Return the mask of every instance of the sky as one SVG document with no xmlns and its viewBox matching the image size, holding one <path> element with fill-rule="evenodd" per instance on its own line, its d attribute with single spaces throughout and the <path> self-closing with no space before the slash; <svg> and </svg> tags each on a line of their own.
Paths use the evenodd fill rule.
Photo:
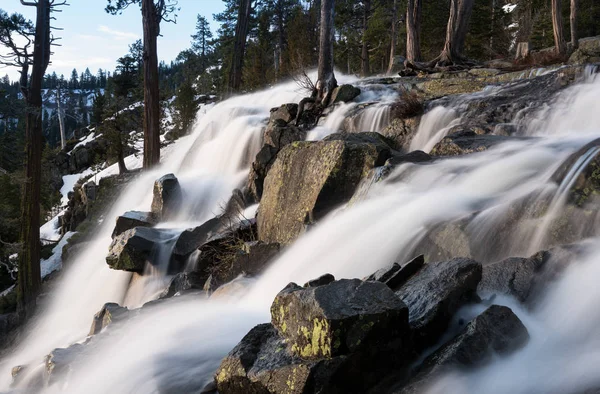
<svg viewBox="0 0 600 394">
<path fill-rule="evenodd" d="M 112 72 L 115 68 L 117 59 L 127 53 L 129 45 L 142 37 L 142 21 L 139 6 L 131 6 L 120 15 L 115 16 L 105 13 L 106 0 L 69 0 L 70 6 L 62 7 L 63 12 L 54 14 L 57 20 L 52 25 L 65 29 L 54 34 L 63 38 L 58 42 L 63 46 L 55 47 L 47 73 L 55 72 L 59 75 L 63 73 L 68 80 L 73 68 L 77 68 L 79 75 L 87 66 L 94 75 L 101 68 Z M 211 29 L 215 35 L 219 25 L 213 21 L 212 15 L 221 12 L 224 8 L 223 0 L 178 0 L 177 24 L 161 22 L 161 31 L 162 37 L 158 37 L 158 58 L 167 62 L 175 59 L 180 51 L 190 47 L 191 37 L 195 30 L 196 19 L 198 14 L 205 16 L 211 24 Z M 35 21 L 35 8 L 20 5 L 20 0 L 0 0 L 0 8 L 10 14 L 17 12 Z M 11 80 L 17 80 L 19 76 L 17 68 L 0 66 L 0 76 L 8 74 Z"/>
</svg>

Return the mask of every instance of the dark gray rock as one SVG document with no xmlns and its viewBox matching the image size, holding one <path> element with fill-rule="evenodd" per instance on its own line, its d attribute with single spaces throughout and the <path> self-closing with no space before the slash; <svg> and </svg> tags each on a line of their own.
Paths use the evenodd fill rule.
<svg viewBox="0 0 600 394">
<path fill-rule="evenodd" d="M 515 124 L 511 123 L 498 123 L 494 128 L 493 134 L 503 136 L 510 136 L 516 134 L 519 130 L 519 126 Z"/>
<path fill-rule="evenodd" d="M 113 239 L 109 249 L 109 253 L 106 258 L 108 265 L 113 269 L 139 273 L 143 272 L 146 262 L 157 263 L 150 259 L 152 253 L 158 245 L 162 244 L 171 237 L 173 236 L 171 231 L 162 230 L 144 227 L 137 227 L 131 230 L 128 230 Z"/>
<path fill-rule="evenodd" d="M 383 346 L 400 354 L 407 354 L 409 347 L 408 311 L 405 304 L 385 285 L 379 282 L 365 282 L 356 279 L 336 281 L 319 287 L 303 288 L 291 283 L 277 295 L 271 307 L 272 323 L 277 329 L 282 337 L 286 338 L 290 351 L 303 359 L 311 360 L 326 359 L 359 351 L 363 348 L 379 349 Z"/>
<path fill-rule="evenodd" d="M 287 124 L 295 120 L 298 112 L 298 104 L 292 103 L 284 104 L 282 106 L 271 109 L 270 114 L 270 121 L 275 122 L 280 121 Z"/>
<path fill-rule="evenodd" d="M 315 279 L 311 280 L 306 283 L 305 283 L 303 287 L 307 288 L 312 287 L 317 287 L 321 286 L 326 285 L 335 281 L 335 277 L 331 274 L 325 274 Z"/>
<path fill-rule="evenodd" d="M 420 150 L 416 150 L 405 154 L 398 154 L 391 157 L 386 163 L 386 165 L 395 166 L 406 163 L 427 163 L 433 161 L 433 158 L 428 154 Z"/>
<path fill-rule="evenodd" d="M 175 215 L 180 207 L 182 200 L 182 196 L 181 187 L 178 180 L 174 174 L 167 174 L 155 181 L 153 192 L 153 199 L 151 207 L 152 213 L 160 220 L 164 220 Z"/>
<path fill-rule="evenodd" d="M 151 212 L 132 211 L 128 211 L 122 215 L 117 218 L 115 227 L 112 234 L 113 239 L 117 236 L 121 235 L 124 231 L 130 230 L 136 227 L 153 227 L 157 222 L 154 216 Z"/>
<path fill-rule="evenodd" d="M 190 290 L 204 290 L 204 287 L 207 280 L 204 274 L 199 272 L 184 272 L 176 275 L 171 281 L 168 287 L 163 292 L 160 296 L 160 299 L 172 297 Z"/>
<path fill-rule="evenodd" d="M 59 381 L 70 373 L 72 373 L 80 356 L 86 351 L 86 344 L 81 344 L 77 343 L 66 348 L 59 348 L 55 349 L 44 358 L 46 384 L 51 385 Z"/>
<path fill-rule="evenodd" d="M 458 309 L 467 303 L 478 300 L 476 293 L 477 287 L 482 275 L 482 267 L 480 263 L 464 258 L 456 258 L 449 261 L 426 264 L 403 285 L 395 292 L 409 308 L 409 319 L 410 325 L 415 335 L 415 344 L 419 350 L 434 344 L 446 330 L 451 319 Z"/>
<path fill-rule="evenodd" d="M 89 335 L 95 335 L 99 334 L 102 330 L 112 324 L 120 322 L 125 320 L 129 315 L 129 310 L 115 303 L 106 303 L 99 312 L 95 313 Z"/>
<path fill-rule="evenodd" d="M 333 104 L 340 102 L 348 102 L 352 101 L 362 93 L 360 89 L 348 84 L 345 84 L 338 87 L 333 91 L 330 103 Z"/>
<path fill-rule="evenodd" d="M 419 255 L 410 261 L 405 264 L 398 270 L 392 273 L 387 279 L 383 281 L 389 287 L 393 290 L 395 290 L 399 288 L 403 285 L 414 275 L 419 272 L 424 265 L 425 261 L 423 255 Z"/>
<path fill-rule="evenodd" d="M 512 138 L 500 135 L 485 135 L 477 134 L 472 131 L 465 131 L 463 132 L 455 133 L 447 136 L 438 143 L 434 147 L 431 151 L 431 156 L 455 156 L 484 151 L 495 145 L 508 141 Z"/>
<path fill-rule="evenodd" d="M 222 226 L 220 218 L 213 218 L 197 227 L 183 231 L 175 243 L 172 254 L 172 258 L 183 262 L 188 258 L 190 254 L 202 246 L 213 236 L 217 234 L 217 232 Z"/>
</svg>

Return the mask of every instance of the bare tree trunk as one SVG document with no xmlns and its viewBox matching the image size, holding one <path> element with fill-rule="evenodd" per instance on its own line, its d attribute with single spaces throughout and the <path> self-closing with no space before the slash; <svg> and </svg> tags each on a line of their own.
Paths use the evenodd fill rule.
<svg viewBox="0 0 600 394">
<path fill-rule="evenodd" d="M 398 0 L 394 0 L 393 4 L 392 15 L 391 37 L 390 52 L 390 57 L 387 72 L 388 75 L 392 74 L 395 59 L 398 33 L 397 34 L 398 12 Z"/>
<path fill-rule="evenodd" d="M 552 0 L 552 13 L 553 29 L 555 44 L 555 49 L 557 54 L 564 55 L 566 52 L 566 43 L 564 37 L 562 17 L 562 0 Z"/>
<path fill-rule="evenodd" d="M 147 169 L 157 165 L 160 161 L 160 112 L 159 81 L 157 47 L 157 38 L 160 33 L 160 17 L 153 0 L 142 0 L 143 37 L 144 57 L 143 65 L 144 79 L 144 152 L 143 167 Z"/>
<path fill-rule="evenodd" d="M 471 15 L 474 3 L 474 0 L 451 0 L 450 14 L 447 26 L 447 31 L 445 44 L 442 52 L 436 63 L 440 67 L 457 63 L 464 59 L 462 55 Z"/>
<path fill-rule="evenodd" d="M 324 106 L 328 106 L 333 91 L 337 86 L 337 82 L 334 75 L 334 62 L 333 53 L 334 31 L 334 0 L 321 0 L 320 38 L 319 60 L 318 67 L 318 79 L 316 84 L 317 94 L 317 100 Z"/>
<path fill-rule="evenodd" d="M 369 53 L 368 42 L 367 37 L 368 23 L 370 15 L 371 9 L 371 0 L 364 0 L 363 28 L 362 37 L 361 65 L 361 76 L 365 77 L 370 74 Z"/>
<path fill-rule="evenodd" d="M 22 249 L 19 260 L 17 290 L 17 308 L 20 319 L 25 320 L 33 313 L 41 286 L 40 251 L 40 205 L 41 183 L 41 165 L 43 140 L 42 123 L 42 101 L 41 92 L 42 82 L 50 57 L 50 5 L 49 0 L 39 0 L 36 4 L 36 17 L 35 40 L 33 58 L 33 65 L 29 85 L 25 84 L 21 86 L 27 105 L 26 128 L 26 144 L 25 183 L 23 189 L 21 234 Z M 27 67 L 24 67 L 24 80 L 27 81 Z"/>
<path fill-rule="evenodd" d="M 60 133 L 61 141 L 61 149 L 64 149 L 66 145 L 66 137 L 64 119 L 64 114 L 62 106 L 62 100 L 61 91 L 60 87 L 57 87 L 56 91 L 57 109 L 57 113 L 59 124 Z"/>
<path fill-rule="evenodd" d="M 285 37 L 284 14 L 284 7 L 283 0 L 278 0 L 276 4 L 277 21 L 278 35 L 277 55 L 276 64 L 276 77 L 279 78 L 281 73 L 283 69 L 284 62 L 283 55 L 285 44 Z"/>
<path fill-rule="evenodd" d="M 249 21 L 252 9 L 252 0 L 241 0 L 238 15 L 234 40 L 234 44 L 232 62 L 230 69 L 229 82 L 229 87 L 230 93 L 237 92 L 241 88 L 243 66 L 244 62 L 244 56 L 247 37 L 249 25 Z"/>
<path fill-rule="evenodd" d="M 406 18 L 407 38 L 406 47 L 407 59 L 411 62 L 417 62 L 421 60 L 420 35 L 420 28 L 422 8 L 422 4 L 421 0 L 408 0 L 407 14 Z"/>
<path fill-rule="evenodd" d="M 578 48 L 578 43 L 577 22 L 578 0 L 571 0 L 570 7 L 570 23 L 571 41 L 572 49 L 574 50 Z"/>
</svg>

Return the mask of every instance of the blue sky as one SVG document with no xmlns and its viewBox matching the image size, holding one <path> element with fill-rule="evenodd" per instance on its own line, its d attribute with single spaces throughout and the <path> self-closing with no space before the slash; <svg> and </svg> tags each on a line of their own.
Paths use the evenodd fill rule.
<svg viewBox="0 0 600 394">
<path fill-rule="evenodd" d="M 116 59 L 128 52 L 128 45 L 142 37 L 142 28 L 141 13 L 138 6 L 131 6 L 120 15 L 113 16 L 104 12 L 107 0 L 69 0 L 70 7 L 63 7 L 63 12 L 54 14 L 57 19 L 52 24 L 65 30 L 56 34 L 64 38 L 59 42 L 63 45 L 54 49 L 55 54 L 51 57 L 52 63 L 48 69 L 49 74 L 54 71 L 68 78 L 73 68 L 77 68 L 79 75 L 87 66 L 94 75 L 99 68 L 114 71 Z M 205 16 L 211 23 L 211 29 L 215 35 L 218 25 L 212 19 L 212 14 L 221 12 L 224 8 L 222 0 L 178 0 L 178 11 L 177 24 L 161 22 L 161 32 L 163 36 L 158 39 L 159 60 L 172 61 L 182 49 L 190 48 L 190 35 L 194 33 L 197 14 Z M 22 6 L 19 0 L 1 0 L 0 8 L 9 13 L 18 12 L 33 20 L 35 16 L 33 7 Z M 14 80 L 18 78 L 18 69 L 0 67 L 0 76 L 7 74 Z"/>
</svg>

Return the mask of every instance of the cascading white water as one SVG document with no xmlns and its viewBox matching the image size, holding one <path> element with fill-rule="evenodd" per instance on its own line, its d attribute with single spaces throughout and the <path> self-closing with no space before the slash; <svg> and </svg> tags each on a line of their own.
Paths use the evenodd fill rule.
<svg viewBox="0 0 600 394">
<path fill-rule="evenodd" d="M 457 115 L 456 111 L 442 106 L 438 106 L 426 113 L 421 120 L 417 132 L 413 138 L 410 145 L 410 150 L 421 150 L 428 153 L 433 149 L 433 147 L 447 135 L 451 127 L 455 125 L 460 119 Z"/>
<path fill-rule="evenodd" d="M 275 294 L 290 281 L 301 283 L 329 271 L 337 277 L 362 277 L 393 262 L 407 259 L 426 233 L 440 223 L 476 214 L 491 230 L 499 217 L 495 212 L 498 208 L 520 200 L 525 196 L 557 192 L 551 176 L 563 160 L 600 134 L 600 127 L 581 135 L 556 135 L 533 139 L 512 141 L 469 156 L 445 160 L 422 166 L 406 164 L 398 168 L 384 181 L 372 186 L 367 197 L 329 216 L 285 251 L 259 279 L 247 288 L 247 294 L 240 301 L 208 300 L 183 297 L 163 304 L 127 324 L 117 335 L 109 336 L 78 369 L 66 387 L 49 387 L 46 392 L 77 393 L 149 393 L 172 390 L 176 392 L 198 391 L 211 377 L 220 360 L 253 325 L 269 320 L 269 307 Z M 525 313 L 510 300 L 506 300 L 522 318 L 531 333 L 532 341 L 520 352 L 473 374 L 453 375 L 444 379 L 431 392 L 458 393 L 472 392 L 559 393 L 600 382 L 593 370 L 600 351 L 596 327 L 600 320 L 596 305 L 600 295 L 594 280 L 598 275 L 598 265 L 590 261 L 573 266 L 560 282 L 554 285 L 540 309 Z M 34 328 L 24 347 L 2 365 L 8 367 L 40 357 L 54 347 L 66 345 L 84 336 L 94 312 L 106 301 L 122 299 L 129 275 L 108 270 L 103 260 L 110 240 L 110 225 L 106 225 L 100 238 L 86 254 L 87 260 L 79 259 L 64 281 L 60 293 L 39 327 Z M 176 146 L 160 172 L 143 175 L 120 201 L 111 217 L 142 204 L 146 210 L 153 179 L 165 172 L 181 173 L 184 192 L 193 198 L 204 196 L 202 188 L 193 191 L 194 176 L 212 174 L 210 165 L 219 159 L 199 165 L 205 156 L 184 159 L 185 151 L 199 139 L 230 138 L 228 133 L 221 133 L 233 108 L 254 102 L 265 118 L 269 108 L 298 98 L 279 86 L 275 92 L 232 99 L 218 105 L 201 119 L 194 135 Z M 223 177 L 200 183 L 212 188 L 219 182 L 235 184 L 241 165 L 228 162 L 218 169 Z M 246 119 L 236 131 L 241 134 L 255 129 L 258 112 L 241 111 Z M 600 89 L 600 80 L 571 90 L 574 99 Z M 87 296 L 88 278 L 99 284 L 112 284 L 100 295 Z M 587 100 L 589 118 L 600 114 L 600 102 Z M 577 107 L 562 113 L 564 125 L 572 117 L 581 116 Z M 446 123 L 440 126 L 431 126 L 421 150 Z M 203 210 L 219 199 L 214 196 L 192 210 Z M 81 304 L 70 311 L 65 306 L 74 304 L 73 294 L 81 295 Z M 574 368 L 565 371 L 561 358 L 563 354 Z M 186 185 L 185 168 L 190 172 L 190 186 Z M 57 335 L 56 329 L 66 329 L 69 335 Z M 202 150 L 203 144 L 189 151 L 191 155 Z M 245 160 L 233 154 L 229 160 Z M 234 145 L 238 139 L 231 137 L 230 144 Z M 235 149 L 241 155 L 247 149 Z"/>
</svg>

